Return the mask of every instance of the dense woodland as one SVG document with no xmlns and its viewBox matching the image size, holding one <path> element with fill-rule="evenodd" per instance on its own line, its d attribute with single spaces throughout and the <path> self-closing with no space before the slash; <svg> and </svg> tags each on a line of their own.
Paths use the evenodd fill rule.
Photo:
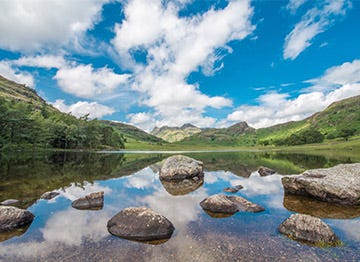
<svg viewBox="0 0 360 262">
<path fill-rule="evenodd" d="M 103 124 L 96 120 L 89 120 L 87 116 L 77 118 L 69 114 L 65 114 L 60 112 L 46 104 L 38 105 L 4 98 L 0 98 L 0 149 L 18 147 L 24 147 L 28 146 L 46 148 L 77 149 L 121 148 L 124 148 L 123 136 L 111 126 Z"/>
</svg>

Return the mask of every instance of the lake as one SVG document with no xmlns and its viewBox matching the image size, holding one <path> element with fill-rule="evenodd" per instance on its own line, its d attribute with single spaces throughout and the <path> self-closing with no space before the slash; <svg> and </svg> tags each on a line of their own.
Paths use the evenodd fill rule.
<svg viewBox="0 0 360 262">
<path fill-rule="evenodd" d="M 28 209 L 36 216 L 30 227 L 13 232 L 0 234 L 0 261 L 261 261 L 360 261 L 360 207 L 343 207 L 313 200 L 302 197 L 284 196 L 281 177 L 286 174 L 297 174 L 307 169 L 333 166 L 342 163 L 360 162 L 357 158 L 350 154 L 337 155 L 332 152 L 325 152 L 321 155 L 272 152 L 210 152 L 184 153 L 204 163 L 205 174 L 203 184 L 199 184 L 187 186 L 162 183 L 158 177 L 160 162 L 170 155 L 160 152 L 143 154 L 137 153 L 81 153 L 57 152 L 53 153 L 21 154 L 17 156 L 0 155 L 0 201 L 8 199 L 17 199 L 21 202 L 16 206 Z M 167 241 L 156 245 L 126 240 L 110 235 L 107 230 L 107 221 L 114 215 L 123 209 L 132 206 L 147 206 L 168 218 L 175 226 L 174 235 Z M 305 213 L 320 217 L 334 230 L 343 243 L 341 247 L 321 248 L 294 241 L 278 233 L 277 227 L 294 212 Z M 243 189 L 232 195 L 238 195 L 264 207 L 266 211 L 258 213 L 244 213 L 240 212 L 228 217 L 214 217 L 206 213 L 199 204 L 205 197 L 222 192 L 224 188 L 242 184 Z M 78 210 L 71 207 L 72 201 L 87 194 L 104 190 L 104 207 L 100 210 Z M 257 171 L 261 165 L 276 170 L 276 175 L 261 177 Z M 56 191 L 61 194 L 50 200 L 39 200 L 44 191 Z"/>
</svg>

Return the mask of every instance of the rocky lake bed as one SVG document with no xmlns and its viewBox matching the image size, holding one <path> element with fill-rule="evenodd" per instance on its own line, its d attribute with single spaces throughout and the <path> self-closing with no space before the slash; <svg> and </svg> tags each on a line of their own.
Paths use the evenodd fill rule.
<svg viewBox="0 0 360 262">
<path fill-rule="evenodd" d="M 216 154 L 209 159 L 209 155 L 173 156 L 142 156 L 127 165 L 123 163 L 119 166 L 115 159 L 124 161 L 123 157 L 108 155 L 97 161 L 95 172 L 105 172 L 108 176 L 90 180 L 72 181 L 59 187 L 49 188 L 37 180 L 38 186 L 45 188 L 32 200 L 9 190 L 0 207 L 0 261 L 25 261 L 42 260 L 81 261 L 90 257 L 97 260 L 108 260 L 157 261 L 161 260 L 184 261 L 194 260 L 201 261 L 236 261 L 249 260 L 270 261 L 276 259 L 283 261 L 305 260 L 310 261 L 351 261 L 360 259 L 360 210 L 359 203 L 360 163 L 337 165 L 342 161 L 334 161 L 327 169 L 321 165 L 298 172 L 293 172 L 297 167 L 286 168 L 274 165 L 254 154 L 250 160 L 247 154 L 234 153 L 225 156 Z M 85 162 L 74 161 L 62 171 L 74 174 L 81 172 Z M 19 177 L 13 184 L 18 184 Z M 327 177 L 331 182 L 328 186 Z M 39 168 L 45 168 L 42 163 Z"/>
</svg>

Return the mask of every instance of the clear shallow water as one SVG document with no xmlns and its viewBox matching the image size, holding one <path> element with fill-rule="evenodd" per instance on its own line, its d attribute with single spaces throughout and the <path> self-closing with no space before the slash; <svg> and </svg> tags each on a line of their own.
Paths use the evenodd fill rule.
<svg viewBox="0 0 360 262">
<path fill-rule="evenodd" d="M 0 200 L 11 198 L 20 199 L 20 207 L 27 208 L 37 217 L 23 235 L 18 236 L 4 235 L 0 236 L 0 260 L 9 261 L 112 261 L 247 261 L 251 260 L 264 261 L 282 260 L 287 261 L 352 261 L 360 259 L 360 208 L 344 208 L 302 198 L 284 197 L 280 174 L 300 173 L 304 169 L 330 166 L 346 161 L 342 159 L 331 159 L 319 156 L 259 153 L 226 153 L 213 153 L 189 154 L 203 162 L 206 170 L 203 185 L 186 185 L 162 184 L 158 178 L 159 161 L 169 156 L 160 154 L 145 155 L 137 154 L 126 155 L 118 154 L 68 154 L 40 155 L 18 158 L 1 159 Z M 170 240 L 160 245 L 152 245 L 125 240 L 110 235 L 106 228 L 107 221 L 116 213 L 129 206 L 147 206 L 164 215 L 175 225 L 175 231 Z M 329 224 L 344 243 L 342 247 L 324 249 L 308 246 L 286 238 L 277 232 L 277 226 L 293 212 L 308 213 L 322 217 Z M 237 194 L 265 207 L 266 211 L 259 213 L 238 213 L 228 218 L 213 218 L 201 209 L 199 203 L 206 197 L 213 194 L 222 193 L 223 188 L 239 185 L 245 186 Z M 90 192 L 105 191 L 104 209 L 96 211 L 75 210 L 71 206 L 72 201 Z M 261 165 L 267 166 L 276 170 L 279 174 L 266 177 L 260 177 L 256 170 Z M 49 201 L 37 200 L 42 193 L 49 190 L 61 192 L 59 196 Z"/>
</svg>

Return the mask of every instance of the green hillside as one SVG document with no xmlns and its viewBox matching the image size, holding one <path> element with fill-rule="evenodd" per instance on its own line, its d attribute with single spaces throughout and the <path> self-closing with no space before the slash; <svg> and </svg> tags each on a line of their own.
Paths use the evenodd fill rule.
<svg viewBox="0 0 360 262">
<path fill-rule="evenodd" d="M 50 148 L 73 149 L 97 149 L 114 148 L 118 149 L 124 147 L 123 138 L 120 132 L 115 129 L 96 120 L 89 120 L 87 116 L 79 118 L 61 112 L 45 102 L 42 98 L 38 96 L 34 90 L 27 87 L 8 80 L 0 76 L 0 150 L 24 148 Z"/>
<path fill-rule="evenodd" d="M 120 122 L 108 121 L 103 120 L 99 122 L 101 122 L 114 128 L 120 132 L 124 137 L 125 142 L 125 146 L 128 143 L 136 143 L 136 142 L 140 143 L 161 144 L 166 143 L 165 141 L 138 128 L 134 126 L 126 124 Z"/>
<path fill-rule="evenodd" d="M 323 111 L 315 114 L 308 118 L 300 121 L 289 122 L 265 128 L 255 129 L 251 128 L 244 121 L 228 128 L 218 129 L 207 129 L 197 134 L 187 138 L 177 144 L 186 145 L 201 145 L 205 144 L 210 145 L 235 146 L 266 146 L 270 145 L 279 146 L 288 146 L 315 143 L 319 143 L 331 139 L 347 139 L 352 136 L 360 135 L 360 96 L 356 96 L 341 101 L 335 102 Z"/>
</svg>

